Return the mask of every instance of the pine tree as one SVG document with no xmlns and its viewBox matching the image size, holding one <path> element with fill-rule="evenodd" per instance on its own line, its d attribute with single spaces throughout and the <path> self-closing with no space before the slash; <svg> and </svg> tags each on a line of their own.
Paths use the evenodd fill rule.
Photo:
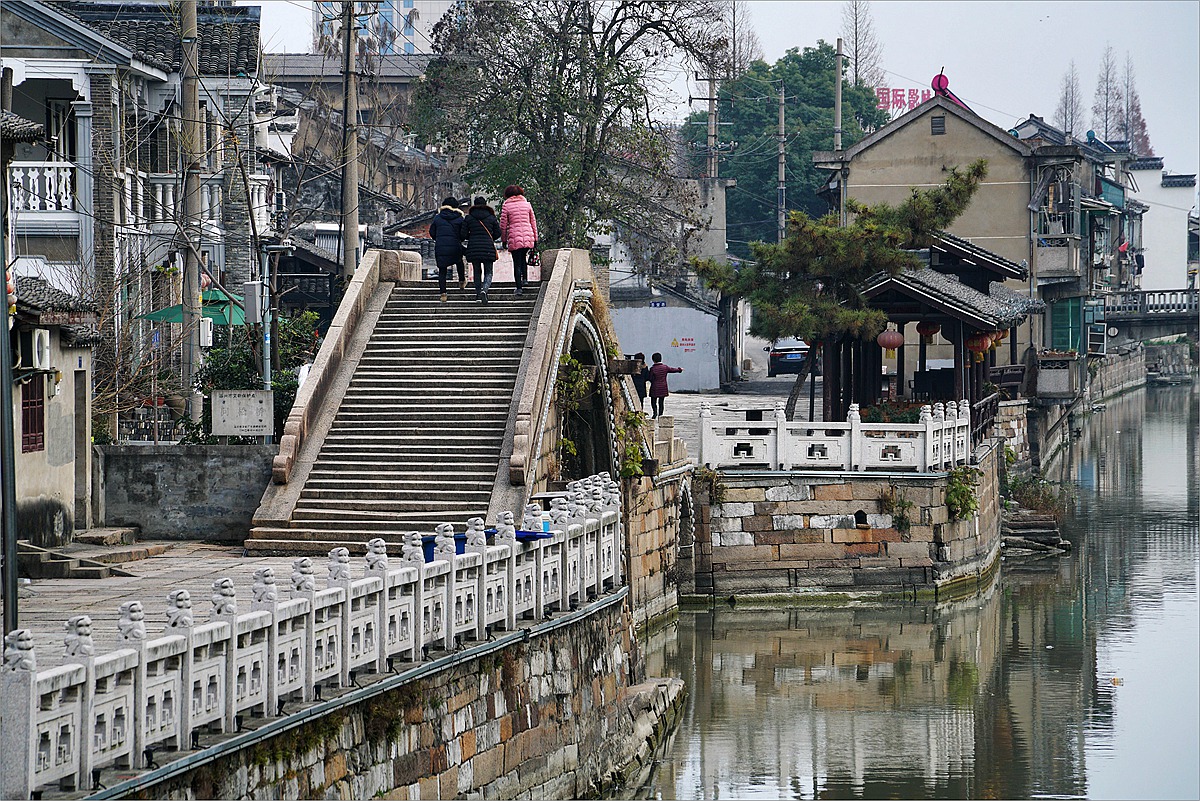
<svg viewBox="0 0 1200 801">
<path fill-rule="evenodd" d="M 1083 132 L 1079 130 L 1083 123 L 1083 105 L 1078 72 L 1073 59 L 1062 79 L 1059 103 L 1055 115 L 1055 123 L 1062 130 L 1067 133 L 1078 135 Z"/>
<path fill-rule="evenodd" d="M 1112 46 L 1107 44 L 1102 59 L 1092 108 L 1093 116 L 1093 128 L 1101 138 L 1106 141 L 1119 133 L 1120 127 L 1122 104 L 1121 82 Z"/>
<path fill-rule="evenodd" d="M 869 277 L 881 272 L 895 276 L 903 270 L 922 266 L 913 250 L 928 247 L 938 232 L 945 229 L 964 212 L 987 173 L 987 162 L 979 159 L 962 171 L 955 167 L 942 185 L 930 190 L 914 190 L 909 198 L 896 206 L 882 204 L 868 207 L 849 200 L 846 205 L 854 220 L 843 228 L 836 211 L 816 220 L 801 212 L 791 211 L 786 240 L 777 244 L 753 243 L 754 260 L 735 266 L 708 261 L 694 263 L 697 270 L 710 287 L 724 294 L 748 299 L 753 309 L 750 333 L 769 340 L 796 336 L 809 342 L 870 341 L 886 327 L 887 317 L 884 311 L 868 306 L 859 289 Z M 803 382 L 812 361 L 797 379 L 797 387 Z M 794 409 L 794 402 L 789 402 L 789 417 Z"/>
</svg>

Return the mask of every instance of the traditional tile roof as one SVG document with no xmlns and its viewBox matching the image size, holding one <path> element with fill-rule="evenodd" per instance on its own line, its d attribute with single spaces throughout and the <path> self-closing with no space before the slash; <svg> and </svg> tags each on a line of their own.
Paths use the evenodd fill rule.
<svg viewBox="0 0 1200 801">
<path fill-rule="evenodd" d="M 43 279 L 32 276 L 17 276 L 15 280 L 18 306 L 35 313 L 50 311 L 95 311 L 95 306 L 82 299 L 55 288 Z"/>
<path fill-rule="evenodd" d="M 963 258 L 972 259 L 979 265 L 1001 274 L 1024 281 L 1028 276 L 1027 268 L 961 238 L 941 230 L 935 237 L 934 247 Z"/>
<path fill-rule="evenodd" d="M 34 122 L 9 111 L 0 111 L 0 139 L 7 141 L 29 142 L 41 139 L 44 134 L 44 125 Z"/>
<path fill-rule="evenodd" d="M 1137 158 L 1131 161 L 1127 166 L 1129 170 L 1134 171 L 1157 170 L 1162 170 L 1164 164 L 1163 157 L 1151 156 Z"/>
<path fill-rule="evenodd" d="M 1168 174 L 1164 173 L 1161 180 L 1161 186 L 1166 187 L 1192 187 L 1196 185 L 1196 174 Z"/>
<path fill-rule="evenodd" d="M 892 290 L 915 299 L 979 329 L 1006 329 L 1018 323 L 1035 310 L 1030 304 L 1029 300 L 1010 290 L 993 291 L 998 285 L 995 281 L 988 287 L 992 294 L 985 294 L 962 283 L 956 277 L 927 268 L 906 270 L 894 277 L 882 273 L 868 280 L 862 295 L 870 299 Z"/>
<path fill-rule="evenodd" d="M 118 5 L 84 2 L 62 2 L 55 7 L 74 16 L 103 35 L 129 48 L 147 63 L 168 71 L 181 72 L 183 61 L 183 47 L 178 18 L 167 5 L 128 3 Z M 222 6 L 204 8 L 198 18 L 199 50 L 198 67 L 200 75 L 219 76 L 249 76 L 257 73 L 259 49 L 259 20 L 257 7 Z"/>
</svg>

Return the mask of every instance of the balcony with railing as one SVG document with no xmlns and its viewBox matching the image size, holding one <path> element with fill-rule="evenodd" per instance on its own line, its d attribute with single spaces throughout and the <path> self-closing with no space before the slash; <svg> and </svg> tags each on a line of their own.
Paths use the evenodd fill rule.
<svg viewBox="0 0 1200 801">
<path fill-rule="evenodd" d="M 9 169 L 10 208 L 19 223 L 22 213 L 47 214 L 77 213 L 76 179 L 77 167 L 74 163 L 65 161 L 41 161 L 35 162 L 13 161 Z"/>
</svg>

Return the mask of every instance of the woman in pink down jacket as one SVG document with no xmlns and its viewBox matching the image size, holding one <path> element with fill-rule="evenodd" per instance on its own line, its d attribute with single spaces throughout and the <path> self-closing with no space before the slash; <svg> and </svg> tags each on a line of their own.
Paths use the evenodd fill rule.
<svg viewBox="0 0 1200 801">
<path fill-rule="evenodd" d="M 538 240 L 537 222 L 532 207 L 524 195 L 524 189 L 517 185 L 509 185 L 504 191 L 504 198 L 500 218 L 501 240 L 512 254 L 516 287 L 514 295 L 520 296 L 527 281 L 527 260 L 529 252 L 535 247 Z"/>
</svg>

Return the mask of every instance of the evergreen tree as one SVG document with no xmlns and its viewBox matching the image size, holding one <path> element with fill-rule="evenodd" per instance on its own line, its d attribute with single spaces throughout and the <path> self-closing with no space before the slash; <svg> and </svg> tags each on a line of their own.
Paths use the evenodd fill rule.
<svg viewBox="0 0 1200 801">
<path fill-rule="evenodd" d="M 718 134 L 724 147 L 735 141 L 738 147 L 721 160 L 720 174 L 738 182 L 727 194 L 727 222 L 731 252 L 749 255 L 749 242 L 776 240 L 778 82 L 783 81 L 785 97 L 787 208 L 805 211 L 809 216 L 818 217 L 828 209 L 828 203 L 817 195 L 827 175 L 812 166 L 812 151 L 832 149 L 833 133 L 834 78 L 836 49 L 822 40 L 815 48 L 793 49 L 772 65 L 760 61 L 753 63 L 739 79 L 725 83 L 718 92 L 721 123 Z M 877 108 L 877 99 L 872 89 L 843 82 L 843 147 L 849 147 L 863 137 L 864 130 L 887 124 L 888 113 Z M 684 134 L 690 138 L 696 152 L 703 152 L 706 114 L 699 112 L 690 116 Z"/>
<path fill-rule="evenodd" d="M 787 238 L 780 244 L 753 244 L 754 260 L 738 266 L 698 261 L 695 268 L 710 286 L 724 294 L 748 299 L 753 310 L 750 333 L 768 340 L 795 336 L 811 342 L 870 341 L 886 327 L 886 312 L 870 307 L 859 291 L 866 280 L 880 271 L 894 276 L 907 268 L 918 268 L 922 264 L 912 250 L 929 247 L 934 236 L 963 214 L 988 171 L 985 160 L 978 160 L 962 171 L 955 167 L 941 186 L 928 190 L 913 190 L 910 197 L 896 206 L 882 204 L 868 207 L 848 199 L 847 209 L 854 217 L 844 228 L 835 212 L 815 220 L 800 210 L 790 213 Z M 788 417 L 792 417 L 796 396 L 816 356 L 810 356 L 809 363 L 798 377 L 788 407 Z"/>
</svg>

